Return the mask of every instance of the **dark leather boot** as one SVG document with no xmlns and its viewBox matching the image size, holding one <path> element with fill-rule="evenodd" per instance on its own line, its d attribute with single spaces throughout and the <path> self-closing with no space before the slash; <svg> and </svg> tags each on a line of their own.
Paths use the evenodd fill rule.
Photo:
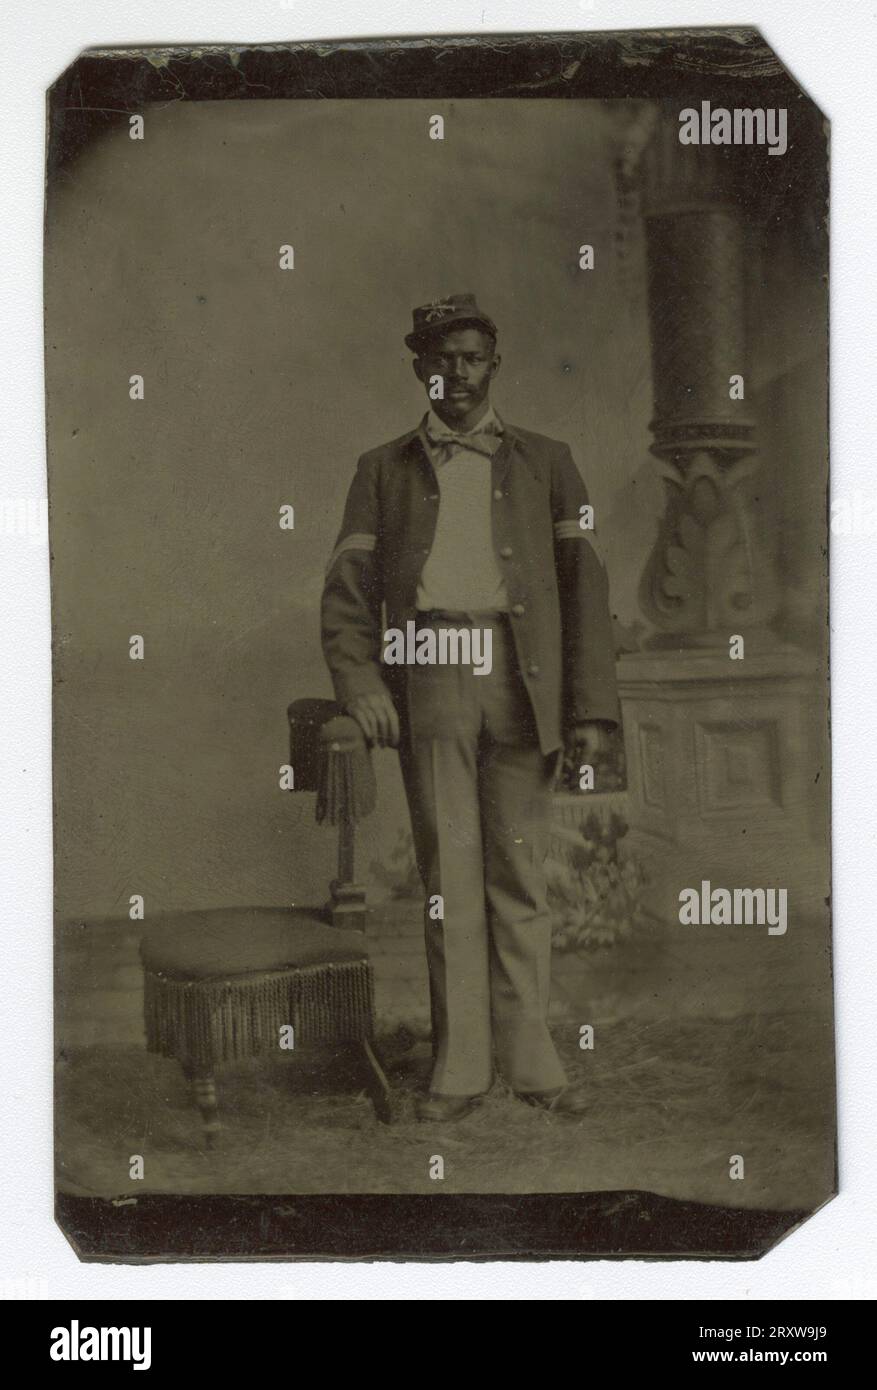
<svg viewBox="0 0 877 1390">
<path fill-rule="evenodd" d="M 587 1112 L 590 1103 L 584 1092 L 568 1086 L 561 1089 L 543 1092 L 518 1093 L 520 1099 L 527 1103 L 546 1110 L 550 1113 L 565 1118 L 580 1118 Z"/>
<path fill-rule="evenodd" d="M 417 1119 L 421 1121 L 440 1122 L 453 1122 L 461 1119 L 473 1111 L 482 1102 L 482 1095 L 468 1096 L 444 1096 L 432 1094 L 419 1100 L 416 1105 Z"/>
</svg>

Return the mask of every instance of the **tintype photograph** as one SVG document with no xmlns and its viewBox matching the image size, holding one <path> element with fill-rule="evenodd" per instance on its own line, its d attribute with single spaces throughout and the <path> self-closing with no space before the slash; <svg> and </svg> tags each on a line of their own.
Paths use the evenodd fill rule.
<svg viewBox="0 0 877 1390">
<path fill-rule="evenodd" d="M 47 411 L 53 622 L 57 1220 L 82 1259 L 760 1257 L 836 1192 L 829 853 L 827 414 L 828 125 L 820 109 L 754 29 L 85 51 L 50 90 L 45 252 Z"/>
</svg>

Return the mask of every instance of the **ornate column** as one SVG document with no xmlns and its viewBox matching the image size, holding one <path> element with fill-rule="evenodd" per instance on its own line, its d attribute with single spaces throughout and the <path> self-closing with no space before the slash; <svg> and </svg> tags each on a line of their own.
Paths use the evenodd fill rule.
<svg viewBox="0 0 877 1390">
<path fill-rule="evenodd" d="M 646 233 L 648 298 L 654 390 L 653 452 L 665 483 L 665 509 L 638 593 L 650 630 L 639 653 L 620 658 L 619 673 L 624 720 L 632 846 L 651 870 L 656 911 L 676 914 L 679 890 L 709 877 L 716 886 L 788 886 L 789 875 L 807 873 L 807 706 L 813 697 L 813 660 L 776 638 L 770 626 L 779 605 L 767 508 L 757 486 L 758 461 L 755 418 L 750 408 L 746 334 L 747 293 L 753 288 L 747 257 L 746 190 L 740 186 L 740 150 L 679 145 L 676 107 L 660 110 L 639 163 Z M 731 378 L 742 378 L 742 394 Z"/>
</svg>

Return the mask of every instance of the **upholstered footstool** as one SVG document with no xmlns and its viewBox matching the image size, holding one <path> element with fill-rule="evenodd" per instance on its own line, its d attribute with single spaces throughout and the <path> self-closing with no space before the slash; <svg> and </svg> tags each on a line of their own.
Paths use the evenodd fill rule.
<svg viewBox="0 0 877 1390">
<path fill-rule="evenodd" d="M 215 1146 L 220 1128 L 215 1073 L 223 1063 L 250 1057 L 275 1055 L 281 1051 L 281 1030 L 291 1024 L 293 1048 L 318 1041 L 349 1044 L 379 1121 L 391 1121 L 390 1088 L 373 1047 L 373 978 L 363 933 L 334 926 L 318 909 L 278 909 L 250 907 L 175 913 L 147 929 L 140 945 L 145 977 L 145 1026 L 148 1051 L 178 1060 L 193 1089 L 201 1113 L 207 1147 Z"/>
</svg>

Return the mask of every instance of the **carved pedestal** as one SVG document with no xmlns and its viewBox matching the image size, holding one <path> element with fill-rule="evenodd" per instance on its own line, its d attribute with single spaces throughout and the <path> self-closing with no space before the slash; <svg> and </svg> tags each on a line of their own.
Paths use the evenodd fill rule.
<svg viewBox="0 0 877 1390">
<path fill-rule="evenodd" d="M 644 653 L 623 657 L 619 664 L 628 774 L 629 850 L 637 854 L 649 877 L 648 901 L 664 921 L 677 919 L 680 889 L 699 886 L 704 878 L 722 887 L 787 887 L 791 906 L 828 893 L 826 856 L 817 850 L 819 829 L 811 815 L 812 789 L 819 770 L 818 726 L 814 717 L 814 662 L 796 649 L 780 647 L 734 662 L 725 654 L 693 650 Z"/>
</svg>

